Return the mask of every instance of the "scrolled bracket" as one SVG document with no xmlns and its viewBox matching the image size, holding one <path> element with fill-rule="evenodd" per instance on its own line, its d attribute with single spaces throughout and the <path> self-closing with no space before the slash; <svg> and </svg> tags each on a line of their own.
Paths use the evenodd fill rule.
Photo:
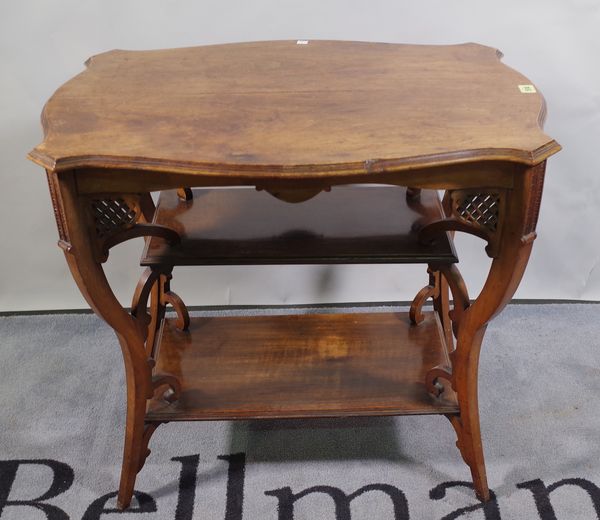
<svg viewBox="0 0 600 520">
<path fill-rule="evenodd" d="M 423 204 L 421 195 L 423 190 L 420 188 L 407 187 L 405 193 L 406 205 L 414 212 L 420 216 L 413 222 L 412 229 L 413 232 L 417 232 L 431 220 L 431 206 Z"/>
<path fill-rule="evenodd" d="M 115 246 L 130 239 L 149 236 L 153 236 L 163 238 L 172 245 L 178 245 L 181 241 L 180 235 L 175 231 L 165 226 L 157 224 L 137 223 L 132 226 L 121 230 L 107 237 L 102 243 L 101 250 L 102 258 L 106 261 L 110 249 Z"/>
<path fill-rule="evenodd" d="M 464 312 L 471 304 L 466 284 L 460 272 L 455 264 L 431 264 L 428 269 L 429 279 L 429 283 L 417 293 L 411 305 L 409 312 L 409 316 L 411 323 L 415 325 L 421 323 L 424 319 L 422 308 L 425 302 L 430 298 L 437 299 L 440 294 L 440 277 L 443 276 L 447 283 L 452 294 L 453 302 L 453 308 L 449 310 L 448 315 L 452 323 L 452 330 L 456 338 L 458 335 L 458 328 Z"/>
<path fill-rule="evenodd" d="M 445 390 L 444 384 L 439 381 L 442 379 L 448 381 L 453 388 L 453 376 L 451 367 L 443 365 L 439 365 L 429 370 L 426 375 L 425 384 L 428 391 L 436 397 L 440 397 Z"/>
<path fill-rule="evenodd" d="M 177 314 L 177 320 L 175 324 L 178 329 L 183 331 L 188 330 L 190 323 L 189 313 L 186 306 L 180 297 L 170 289 L 171 273 L 172 268 L 167 266 L 155 266 L 146 268 L 137 284 L 131 307 L 131 314 L 139 328 L 146 344 L 146 350 L 151 358 L 155 355 L 156 339 L 159 332 L 160 325 L 165 315 L 166 306 L 171 305 Z"/>
<path fill-rule="evenodd" d="M 409 317 L 412 324 L 416 325 L 420 323 L 425 319 L 422 313 L 422 308 L 425 302 L 430 298 L 436 297 L 436 287 L 432 285 L 427 285 L 420 290 L 415 297 L 411 305 L 409 312 Z"/>
<path fill-rule="evenodd" d="M 153 204 L 148 194 L 106 195 L 96 194 L 87 198 L 87 210 L 90 232 L 90 236 L 94 237 L 93 244 L 97 260 L 102 263 L 108 259 L 109 250 L 113 247 L 128 240 L 140 237 L 155 236 L 163 238 L 173 245 L 178 244 L 181 240 L 179 235 L 176 231 L 161 225 L 150 223 L 153 210 Z"/>
<path fill-rule="evenodd" d="M 152 398 L 157 394 L 159 390 L 164 389 L 162 396 L 163 399 L 169 403 L 173 403 L 179 399 L 181 394 L 181 385 L 178 379 L 172 375 L 164 374 L 159 374 L 152 377 L 151 391 L 148 399 Z"/>
<path fill-rule="evenodd" d="M 177 194 L 178 198 L 182 201 L 189 201 L 193 200 L 193 193 L 191 188 L 187 187 L 184 187 L 177 189 Z"/>
<path fill-rule="evenodd" d="M 440 265 L 435 267 L 446 280 L 450 289 L 453 301 L 453 308 L 448 312 L 452 325 L 452 329 L 455 337 L 458 337 L 458 332 L 461 320 L 466 310 L 470 307 L 471 303 L 466 284 L 460 272 L 455 264 L 449 265 Z"/>
<path fill-rule="evenodd" d="M 148 312 L 148 300 L 153 288 L 159 281 L 160 277 L 160 273 L 148 267 L 144 271 L 136 287 L 132 301 L 131 312 L 139 326 L 145 341 L 148 337 L 149 331 L 149 327 L 152 321 L 152 317 Z"/>
<path fill-rule="evenodd" d="M 433 242 L 441 233 L 451 231 L 459 231 L 479 237 L 487 242 L 486 252 L 489 257 L 497 258 L 502 225 L 504 218 L 504 212 L 506 194 L 504 189 L 489 189 L 471 189 L 449 190 L 446 199 L 448 217 L 443 219 L 422 223 L 418 232 L 419 242 L 426 244 Z"/>
<path fill-rule="evenodd" d="M 176 327 L 180 330 L 184 331 L 188 330 L 190 323 L 190 318 L 189 313 L 185 304 L 181 298 L 174 292 L 170 290 L 168 290 L 163 293 L 163 301 L 165 305 L 170 304 L 173 308 L 177 314 L 177 318 Z"/>
<path fill-rule="evenodd" d="M 429 298 L 437 298 L 439 294 L 439 284 L 437 283 L 435 275 L 431 268 L 428 269 L 429 277 L 429 283 L 419 291 L 413 300 L 409 312 L 409 317 L 412 324 L 416 325 L 422 322 L 424 318 L 422 311 L 422 307 Z"/>
</svg>

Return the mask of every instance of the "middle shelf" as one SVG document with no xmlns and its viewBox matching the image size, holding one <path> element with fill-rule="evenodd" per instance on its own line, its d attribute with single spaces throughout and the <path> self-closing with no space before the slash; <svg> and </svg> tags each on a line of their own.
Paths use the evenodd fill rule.
<svg viewBox="0 0 600 520">
<path fill-rule="evenodd" d="M 422 190 L 418 199 L 407 201 L 406 188 L 395 186 L 339 186 L 301 203 L 284 202 L 263 191 L 259 192 L 251 188 L 211 188 L 193 189 L 193 200 L 183 201 L 178 198 L 175 190 L 165 191 L 160 194 L 153 223 L 166 226 L 176 231 L 181 237 L 181 243 L 171 247 L 161 238 L 155 237 L 148 239 L 141 262 L 143 266 L 299 264 L 370 263 L 429 263 L 446 264 L 458 261 L 449 233 L 443 233 L 431 244 L 420 244 L 415 228 L 420 222 L 443 219 L 442 205 L 435 190 Z"/>
</svg>

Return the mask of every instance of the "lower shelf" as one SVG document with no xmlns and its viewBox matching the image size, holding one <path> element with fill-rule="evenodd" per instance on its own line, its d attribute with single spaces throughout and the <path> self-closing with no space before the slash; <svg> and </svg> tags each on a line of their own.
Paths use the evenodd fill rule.
<svg viewBox="0 0 600 520">
<path fill-rule="evenodd" d="M 167 319 L 162 324 L 155 373 L 175 375 L 182 384 L 180 400 L 170 404 L 160 398 L 149 403 L 146 419 L 152 421 L 352 416 L 456 413 L 458 408 L 455 394 L 449 389 L 438 399 L 427 393 L 424 382 L 427 371 L 438 364 L 449 364 L 440 321 L 435 313 L 429 311 L 420 325 L 411 325 L 407 313 L 369 313 L 193 318 L 188 332 L 176 330 L 175 320 Z"/>
</svg>

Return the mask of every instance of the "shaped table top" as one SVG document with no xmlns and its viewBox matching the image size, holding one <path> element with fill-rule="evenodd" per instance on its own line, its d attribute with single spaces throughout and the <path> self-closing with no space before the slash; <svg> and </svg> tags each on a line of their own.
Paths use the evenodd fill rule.
<svg viewBox="0 0 600 520">
<path fill-rule="evenodd" d="M 163 50 L 141 51 L 115 50 L 90 58 L 86 70 L 60 87 L 47 103 L 42 116 L 45 138 L 28 156 L 51 171 L 89 167 L 106 167 L 194 174 L 238 174 L 291 176 L 361 174 L 495 159 L 535 166 L 561 148 L 540 129 L 545 115 L 545 101 L 528 79 L 502 63 L 498 50 L 477 44 L 445 45 L 416 45 L 312 40 L 241 43 Z"/>
</svg>

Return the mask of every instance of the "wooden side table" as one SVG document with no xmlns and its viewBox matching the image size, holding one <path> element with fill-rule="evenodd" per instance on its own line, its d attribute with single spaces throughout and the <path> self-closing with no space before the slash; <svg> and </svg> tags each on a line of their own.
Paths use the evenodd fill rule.
<svg viewBox="0 0 600 520">
<path fill-rule="evenodd" d="M 471 470 L 475 489 L 481 500 L 489 499 L 480 432 L 477 397 L 479 351 L 487 324 L 512 297 L 527 264 L 535 233 L 547 158 L 561 148 L 540 129 L 545 113 L 544 100 L 527 78 L 500 63 L 500 52 L 480 45 L 424 46 L 324 41 L 279 41 L 140 52 L 112 51 L 89 59 L 87 70 L 62 86 L 47 103 L 42 118 L 46 139 L 28 156 L 46 169 L 62 248 L 76 282 L 92 308 L 115 330 L 123 352 L 127 383 L 127 419 L 119 507 L 130 504 L 136 475 L 144 465 L 151 435 L 162 422 L 190 420 L 417 414 L 445 414 L 456 431 L 460 452 Z M 190 319 L 183 302 L 170 288 L 173 268 L 182 265 L 349 263 L 426 263 L 429 283 L 416 296 L 409 313 L 334 314 Z M 141 235 L 147 238 L 141 264 L 147 267 L 135 292 L 131 312 L 118 303 L 101 268 L 113 246 Z M 458 230 L 483 238 L 492 265 L 483 289 L 472 302 L 458 268 L 451 235 Z M 176 319 L 164 318 L 168 304 L 178 312 Z M 433 312 L 422 311 L 423 302 L 433 298 Z M 149 194 L 162 190 L 157 207 Z M 446 190 L 441 202 L 435 190 Z"/>
</svg>

